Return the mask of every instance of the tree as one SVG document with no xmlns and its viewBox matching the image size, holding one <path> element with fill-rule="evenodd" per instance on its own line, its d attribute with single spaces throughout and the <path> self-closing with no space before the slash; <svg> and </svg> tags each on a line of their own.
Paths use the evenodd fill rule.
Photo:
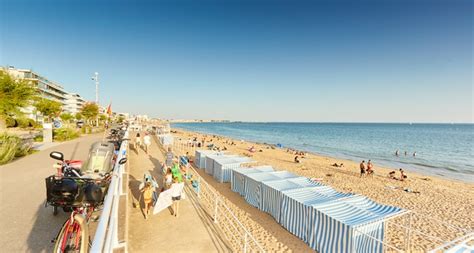
<svg viewBox="0 0 474 253">
<path fill-rule="evenodd" d="M 99 108 L 97 104 L 93 103 L 85 103 L 81 109 L 81 113 L 84 117 L 85 119 L 89 121 L 96 118 L 98 116 L 99 112 Z"/>
<path fill-rule="evenodd" d="M 43 98 L 40 98 L 35 104 L 36 109 L 44 116 L 48 119 L 48 120 L 57 115 L 61 112 L 62 108 L 62 104 L 59 102 Z"/>
<path fill-rule="evenodd" d="M 70 123 L 70 121 L 75 117 L 72 114 L 68 113 L 64 113 L 60 115 L 61 120 L 63 120 L 65 122 Z"/>
<path fill-rule="evenodd" d="M 5 121 L 8 116 L 22 116 L 21 108 L 25 107 L 31 104 L 32 100 L 36 98 L 37 95 L 36 88 L 30 81 L 23 79 L 15 79 L 8 74 L 4 69 L 0 69 L 0 129 L 5 129 L 6 127 Z"/>
<path fill-rule="evenodd" d="M 78 112 L 78 113 L 75 114 L 75 116 L 76 120 L 80 120 L 83 119 L 83 115 L 82 114 Z"/>
</svg>

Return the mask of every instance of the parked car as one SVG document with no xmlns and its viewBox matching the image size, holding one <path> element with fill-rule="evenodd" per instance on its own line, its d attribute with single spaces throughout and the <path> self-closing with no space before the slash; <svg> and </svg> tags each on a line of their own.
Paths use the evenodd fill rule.
<svg viewBox="0 0 474 253">
<path fill-rule="evenodd" d="M 82 120 L 80 120 L 76 122 L 76 126 L 79 128 L 82 128 L 84 125 L 84 121 Z"/>
</svg>

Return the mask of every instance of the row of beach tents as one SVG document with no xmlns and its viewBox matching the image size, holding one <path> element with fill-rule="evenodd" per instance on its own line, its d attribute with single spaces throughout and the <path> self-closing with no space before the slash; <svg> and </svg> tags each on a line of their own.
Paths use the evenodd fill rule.
<svg viewBox="0 0 474 253">
<path fill-rule="evenodd" d="M 270 166 L 257 166 L 249 167 L 253 162 L 250 158 L 207 150 L 197 150 L 195 154 L 195 163 L 198 168 L 213 176 L 220 183 L 230 182 L 232 191 L 238 193 L 251 205 L 269 214 L 283 227 L 306 243 L 313 249 L 320 253 L 333 252 L 384 252 L 385 223 L 388 219 L 405 213 L 406 211 L 397 207 L 381 205 L 363 196 L 350 193 L 341 193 L 328 186 L 305 177 L 298 176 L 288 171 L 276 171 Z"/>
</svg>

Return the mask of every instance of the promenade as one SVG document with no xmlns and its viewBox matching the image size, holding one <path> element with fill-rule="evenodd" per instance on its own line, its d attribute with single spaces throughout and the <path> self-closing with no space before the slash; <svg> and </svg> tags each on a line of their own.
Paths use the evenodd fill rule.
<svg viewBox="0 0 474 253">
<path fill-rule="evenodd" d="M 51 241 L 56 236 L 65 220 L 68 218 L 68 214 L 60 210 L 58 216 L 53 216 L 52 207 L 45 208 L 46 191 L 45 184 L 45 178 L 56 172 L 52 166 L 55 161 L 48 156 L 51 151 L 59 151 L 64 153 L 66 159 L 74 159 L 85 160 L 92 143 L 101 139 L 103 134 L 96 134 L 83 137 L 57 145 L 43 150 L 37 153 L 24 157 L 6 165 L 0 166 L 0 248 L 2 252 L 52 252 L 54 245 Z M 91 226 L 96 225 L 92 221 Z"/>
<path fill-rule="evenodd" d="M 229 252 L 230 250 L 226 245 L 225 239 L 218 235 L 220 234 L 214 227 L 212 219 L 199 207 L 193 199 L 193 194 L 187 191 L 187 198 L 180 201 L 179 212 L 179 217 L 173 217 L 171 209 L 166 209 L 155 215 L 150 215 L 147 221 L 145 219 L 141 207 L 143 207 L 143 200 L 140 204 L 140 207 L 134 208 L 129 200 L 129 227 L 128 248 L 129 252 Z M 152 143 L 148 156 L 141 148 L 138 152 L 133 147 L 133 131 L 130 136 L 132 135 L 129 154 L 129 186 L 134 203 L 137 203 L 139 198 L 139 192 L 138 188 L 144 173 L 148 172 L 156 178 L 161 188 L 162 185 L 161 164 L 164 158 L 163 151 L 158 145 L 155 139 L 152 138 Z"/>
</svg>

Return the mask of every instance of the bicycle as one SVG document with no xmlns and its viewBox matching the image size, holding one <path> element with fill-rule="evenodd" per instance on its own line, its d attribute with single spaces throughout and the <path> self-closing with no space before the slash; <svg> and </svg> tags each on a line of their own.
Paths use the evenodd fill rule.
<svg viewBox="0 0 474 253">
<path fill-rule="evenodd" d="M 95 208 L 87 207 L 81 207 L 76 209 L 71 213 L 70 218 L 66 220 L 57 236 L 55 241 L 56 241 L 53 252 L 57 253 L 70 252 L 76 252 L 85 253 L 89 252 L 90 245 L 90 241 L 88 227 L 88 222 Z"/>
<path fill-rule="evenodd" d="M 88 178 L 87 175 L 82 175 L 73 170 L 70 166 L 64 165 L 64 172 L 61 176 L 55 175 L 46 178 L 47 194 L 47 204 L 53 205 L 53 213 L 56 214 L 58 207 L 63 207 L 63 209 L 72 211 L 70 216 L 64 223 L 60 231 L 54 240 L 55 244 L 53 253 L 71 252 L 88 253 L 90 246 L 90 242 L 88 226 L 91 217 L 94 211 L 103 204 L 104 196 L 112 177 L 112 173 L 107 173 L 103 175 L 99 173 L 100 178 Z M 53 152 L 49 155 L 55 159 L 64 161 L 62 153 L 58 152 Z M 125 164 L 128 158 L 121 158 L 118 163 L 120 165 Z M 68 174 L 68 178 L 63 176 Z"/>
</svg>

